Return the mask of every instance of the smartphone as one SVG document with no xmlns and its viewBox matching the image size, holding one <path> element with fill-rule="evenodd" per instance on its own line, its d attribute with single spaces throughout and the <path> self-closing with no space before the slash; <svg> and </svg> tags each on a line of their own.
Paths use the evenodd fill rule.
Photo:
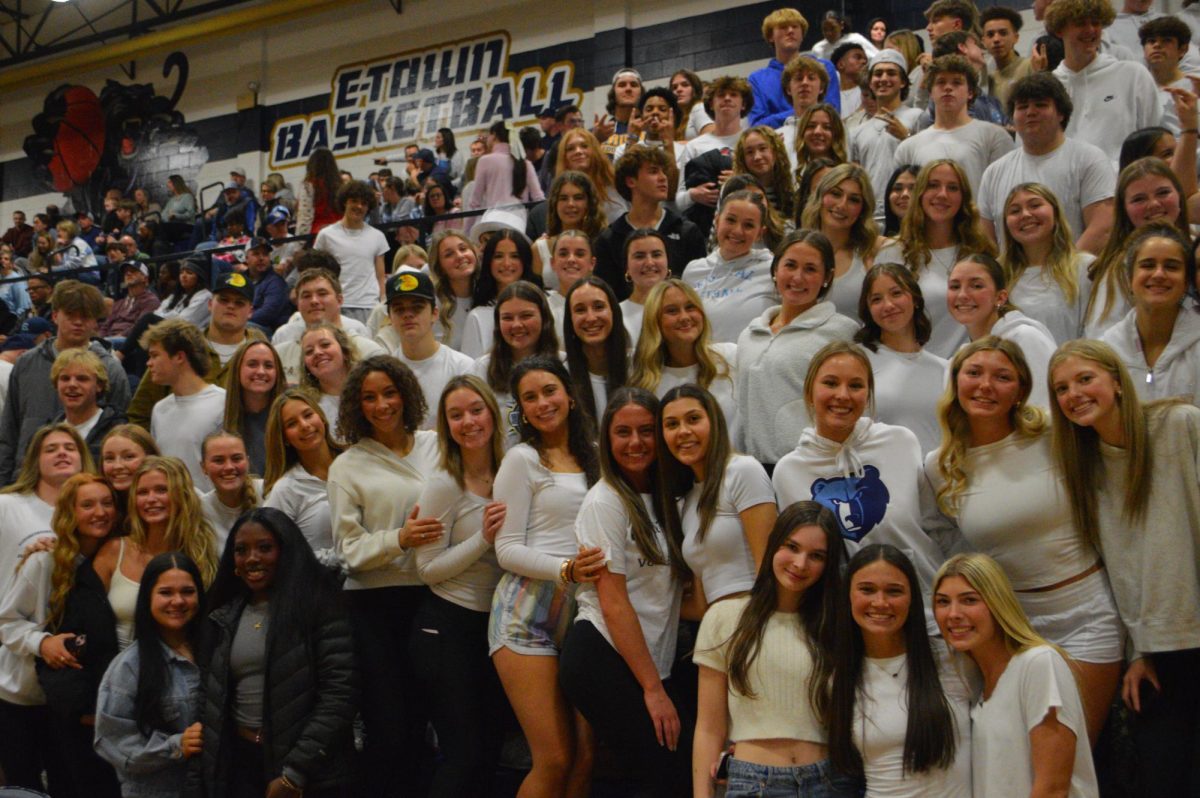
<svg viewBox="0 0 1200 798">
<path fill-rule="evenodd" d="M 722 783 L 728 780 L 729 762 L 732 757 L 731 752 L 727 749 L 721 752 L 718 762 L 715 778 L 717 782 Z"/>
<path fill-rule="evenodd" d="M 64 641 L 64 647 L 73 657 L 79 657 L 86 647 L 87 642 L 87 638 L 85 634 L 80 634 Z"/>
</svg>

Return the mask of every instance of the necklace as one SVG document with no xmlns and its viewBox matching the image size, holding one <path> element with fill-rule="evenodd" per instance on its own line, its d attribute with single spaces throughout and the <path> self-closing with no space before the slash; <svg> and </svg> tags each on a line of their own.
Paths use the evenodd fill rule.
<svg viewBox="0 0 1200 798">
<path fill-rule="evenodd" d="M 901 673 L 905 670 L 907 659 L 906 654 L 901 654 L 893 657 L 881 658 L 867 658 L 870 664 L 894 679 L 898 678 Z"/>
</svg>

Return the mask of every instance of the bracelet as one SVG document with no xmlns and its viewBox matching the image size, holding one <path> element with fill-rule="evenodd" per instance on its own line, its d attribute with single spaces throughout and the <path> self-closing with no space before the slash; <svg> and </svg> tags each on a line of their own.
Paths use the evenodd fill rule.
<svg viewBox="0 0 1200 798">
<path fill-rule="evenodd" d="M 298 794 L 302 794 L 304 790 L 290 781 L 286 775 L 281 774 L 280 778 L 280 782 L 283 787 Z"/>
<path fill-rule="evenodd" d="M 1196 128 L 1191 128 L 1182 130 L 1181 131 L 1180 135 L 1188 135 L 1186 134 L 1200 135 L 1200 129 Z"/>
<path fill-rule="evenodd" d="M 576 562 L 573 557 L 569 562 L 568 574 L 568 578 L 569 582 L 574 583 L 577 581 L 574 575 L 574 569 Z"/>
<path fill-rule="evenodd" d="M 559 576 L 559 580 L 562 585 L 566 585 L 569 581 L 568 573 L 573 561 L 571 559 L 565 559 L 560 566 Z"/>
</svg>

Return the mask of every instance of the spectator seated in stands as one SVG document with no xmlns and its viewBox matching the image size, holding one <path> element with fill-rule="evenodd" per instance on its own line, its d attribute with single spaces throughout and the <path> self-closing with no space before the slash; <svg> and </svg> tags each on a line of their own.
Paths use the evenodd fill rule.
<svg viewBox="0 0 1200 798">
<path fill-rule="evenodd" d="M 144 315 L 156 311 L 160 304 L 160 299 L 149 287 L 149 271 L 146 264 L 131 259 L 121 264 L 120 271 L 125 296 L 114 303 L 107 316 L 99 326 L 98 331 L 99 335 L 110 340 L 118 348 L 135 323 Z"/>
</svg>

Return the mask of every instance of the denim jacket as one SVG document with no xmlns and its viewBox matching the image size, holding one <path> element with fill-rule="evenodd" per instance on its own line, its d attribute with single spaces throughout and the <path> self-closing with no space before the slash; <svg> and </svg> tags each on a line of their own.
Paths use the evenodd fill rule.
<svg viewBox="0 0 1200 798">
<path fill-rule="evenodd" d="M 137 690 L 139 666 L 139 646 L 134 644 L 121 653 L 110 665 L 100 685 L 95 720 L 95 748 L 99 755 L 113 766 L 121 783 L 124 798 L 178 798 L 184 786 L 186 767 L 181 750 L 182 732 L 198 719 L 200 672 L 196 664 L 176 653 L 164 644 L 160 644 L 168 666 L 168 683 L 161 698 L 163 713 L 168 728 L 154 730 L 148 738 L 139 731 L 134 716 L 134 706 Z"/>
</svg>

